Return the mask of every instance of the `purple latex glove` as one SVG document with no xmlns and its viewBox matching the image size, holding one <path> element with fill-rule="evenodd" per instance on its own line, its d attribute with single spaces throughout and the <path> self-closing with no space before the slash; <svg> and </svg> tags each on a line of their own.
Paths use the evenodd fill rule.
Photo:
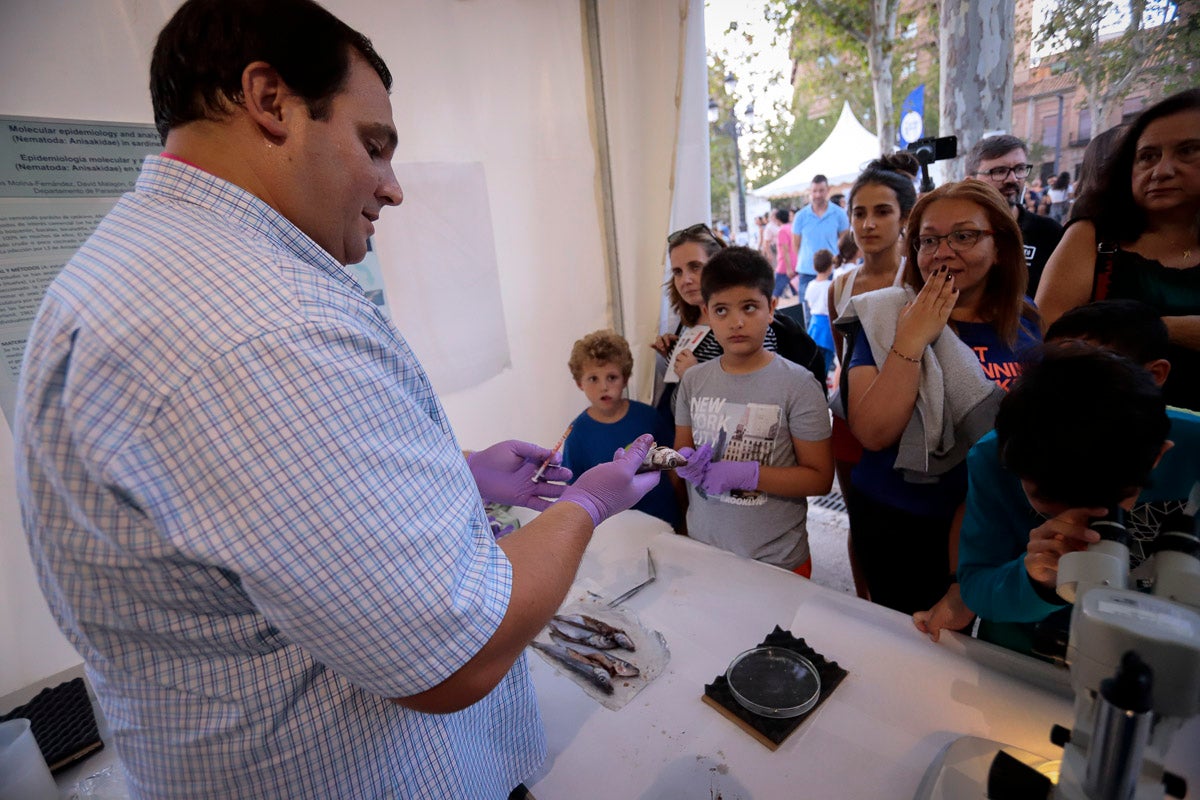
<svg viewBox="0 0 1200 800">
<path fill-rule="evenodd" d="M 712 446 L 707 443 L 696 449 L 685 447 L 679 450 L 680 455 L 687 459 L 687 464 L 676 468 L 676 474 L 693 484 L 701 486 L 712 458 Z"/>
<path fill-rule="evenodd" d="M 637 469 L 645 458 L 653 441 L 653 437 L 645 433 L 623 451 L 618 451 L 612 462 L 600 464 L 586 471 L 561 494 L 560 502 L 572 502 L 582 507 L 589 514 L 595 526 L 616 514 L 631 507 L 657 484 L 661 476 L 658 471 L 636 474 Z"/>
<path fill-rule="evenodd" d="M 567 487 L 559 483 L 547 483 L 547 481 L 564 482 L 571 480 L 572 472 L 561 465 L 561 455 L 534 444 L 516 440 L 507 440 L 471 454 L 466 460 L 484 501 L 525 507 L 541 512 L 551 505 L 552 501 L 544 498 L 559 498 Z M 530 480 L 543 462 L 552 455 L 551 462 L 537 483 Z"/>
<path fill-rule="evenodd" d="M 721 461 L 709 463 L 701 485 L 705 493 L 710 496 L 722 494 L 732 490 L 753 490 L 757 488 L 759 476 L 759 463 L 755 461 Z"/>
</svg>

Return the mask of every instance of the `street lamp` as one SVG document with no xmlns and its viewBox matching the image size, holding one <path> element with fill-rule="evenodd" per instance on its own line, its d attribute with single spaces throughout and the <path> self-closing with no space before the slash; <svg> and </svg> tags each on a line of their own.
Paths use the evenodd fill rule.
<svg viewBox="0 0 1200 800">
<path fill-rule="evenodd" d="M 738 230 L 743 233 L 747 232 L 745 193 L 743 177 L 740 160 L 739 135 L 742 131 L 741 125 L 733 106 L 731 105 L 728 118 L 724 123 L 718 124 L 720 116 L 720 108 L 715 99 L 710 98 L 708 105 L 708 123 L 715 125 L 717 132 L 730 136 L 733 142 L 736 183 L 738 194 Z M 737 82 L 736 76 L 729 72 L 724 79 L 725 90 L 730 96 Z M 748 127 L 752 123 L 754 111 L 752 102 L 744 109 L 743 120 Z"/>
</svg>

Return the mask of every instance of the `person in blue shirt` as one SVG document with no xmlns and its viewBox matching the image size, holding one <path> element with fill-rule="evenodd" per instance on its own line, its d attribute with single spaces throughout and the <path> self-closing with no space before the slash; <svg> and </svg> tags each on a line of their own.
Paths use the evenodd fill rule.
<svg viewBox="0 0 1200 800">
<path fill-rule="evenodd" d="M 1055 593 L 1056 562 L 1063 553 L 1084 548 L 1097 538 L 1087 525 L 1109 505 L 1122 505 L 1131 536 L 1130 565 L 1134 570 L 1147 558 L 1166 514 L 1182 508 L 1200 475 L 1200 416 L 1165 406 L 1160 387 L 1169 372 L 1167 327 L 1151 308 L 1131 300 L 1095 302 L 1064 315 L 1047 332 L 1048 349 L 1042 361 L 1029 367 L 1002 404 L 995 432 L 982 439 L 969 454 L 969 488 L 959 543 L 958 577 L 962 602 L 956 607 L 944 606 L 931 621 L 931 631 L 962 628 L 977 614 L 981 618 L 979 637 L 1024 652 L 1033 652 L 1036 624 L 1054 615 L 1068 616 L 1069 608 Z"/>
<path fill-rule="evenodd" d="M 948 592 L 953 584 L 952 521 L 967 492 L 966 457 L 969 447 L 990 430 L 999 399 L 1019 370 L 1023 351 L 1041 341 L 1036 312 L 1025 296 L 1026 275 L 1020 233 L 998 190 L 971 180 L 946 184 L 920 198 L 910 214 L 906 231 L 905 288 L 889 287 L 853 297 L 839 319 L 852 343 L 845 376 L 847 423 L 865 451 L 851 474 L 853 490 L 847 498 L 855 551 L 873 601 L 908 614 L 928 609 Z"/>
<path fill-rule="evenodd" d="M 610 461 L 615 450 L 625 447 L 643 434 L 652 434 L 659 445 L 670 446 L 674 438 L 673 422 L 665 415 L 650 405 L 626 398 L 624 393 L 633 368 L 633 356 L 626 340 L 613 330 L 599 330 L 584 336 L 573 345 L 568 365 L 576 385 L 586 396 L 591 405 L 576 417 L 564 444 L 563 464 L 576 475 L 581 475 L 593 466 Z M 671 483 L 664 479 L 632 508 L 662 519 L 676 530 L 680 528 L 681 513 Z"/>
<path fill-rule="evenodd" d="M 811 310 L 804 300 L 807 284 L 813 281 L 817 274 L 813 264 L 815 252 L 822 249 L 837 253 L 839 236 L 850 227 L 848 216 L 843 208 L 829 202 L 830 189 L 826 175 L 816 174 L 810 185 L 810 204 L 798 211 L 792 221 L 793 245 L 797 253 L 795 269 L 798 276 L 797 291 L 804 308 L 804 323 L 806 330 L 810 321 Z"/>
</svg>

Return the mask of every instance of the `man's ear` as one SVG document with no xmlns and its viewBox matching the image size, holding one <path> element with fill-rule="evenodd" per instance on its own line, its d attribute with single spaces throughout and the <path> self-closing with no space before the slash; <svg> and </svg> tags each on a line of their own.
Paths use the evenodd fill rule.
<svg viewBox="0 0 1200 800">
<path fill-rule="evenodd" d="M 287 127 L 284 116 L 284 100 L 290 96 L 291 92 L 277 71 L 266 62 L 256 61 L 247 65 L 242 74 L 242 92 L 241 103 L 249 116 L 270 138 L 282 140 L 287 136 Z"/>
<path fill-rule="evenodd" d="M 1171 369 L 1171 363 L 1166 359 L 1160 358 L 1144 364 L 1144 368 L 1149 371 L 1156 384 L 1160 387 L 1164 385 Z"/>
</svg>

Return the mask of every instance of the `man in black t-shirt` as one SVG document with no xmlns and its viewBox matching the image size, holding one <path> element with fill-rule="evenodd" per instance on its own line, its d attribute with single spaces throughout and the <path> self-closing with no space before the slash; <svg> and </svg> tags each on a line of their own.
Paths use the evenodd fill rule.
<svg viewBox="0 0 1200 800">
<path fill-rule="evenodd" d="M 974 146 L 967 155 L 966 168 L 967 175 L 991 184 L 1006 198 L 1022 234 L 1029 277 L 1027 295 L 1034 296 L 1045 264 L 1062 237 L 1064 228 L 1052 219 L 1024 209 L 1025 180 L 1033 166 L 1027 162 L 1028 149 L 1024 141 L 1012 135 L 998 135 L 984 138 Z"/>
</svg>

